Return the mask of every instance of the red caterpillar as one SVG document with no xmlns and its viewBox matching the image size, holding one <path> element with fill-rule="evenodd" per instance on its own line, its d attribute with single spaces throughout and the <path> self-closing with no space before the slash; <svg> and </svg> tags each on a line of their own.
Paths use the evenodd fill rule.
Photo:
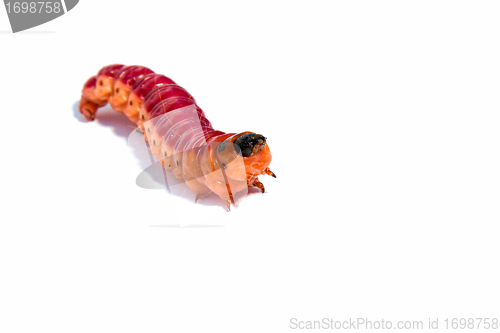
<svg viewBox="0 0 500 333">
<path fill-rule="evenodd" d="M 156 74 L 148 68 L 140 66 L 126 66 L 119 64 L 113 64 L 102 68 L 97 74 L 88 79 L 83 88 L 79 107 L 79 111 L 90 121 L 94 120 L 98 108 L 109 103 L 114 110 L 125 114 L 131 121 L 140 126 L 153 154 L 161 161 L 165 169 L 187 184 L 194 192 L 197 200 L 213 192 L 226 202 L 228 211 L 235 194 L 249 187 L 257 187 L 264 193 L 264 186 L 258 179 L 259 175 L 269 175 L 276 177 L 269 167 L 271 160 L 271 154 L 264 136 L 248 131 L 240 133 L 227 133 L 213 129 L 212 125 L 194 99 L 186 90 L 164 75 Z"/>
</svg>

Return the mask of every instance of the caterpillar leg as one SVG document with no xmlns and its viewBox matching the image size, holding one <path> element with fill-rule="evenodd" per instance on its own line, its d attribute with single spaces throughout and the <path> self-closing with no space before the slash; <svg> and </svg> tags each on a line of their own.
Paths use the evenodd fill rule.
<svg viewBox="0 0 500 333">
<path fill-rule="evenodd" d="M 269 168 L 268 166 L 267 168 L 265 168 L 262 172 L 262 174 L 266 174 L 271 176 L 275 178 L 276 178 L 276 176 Z"/>
<path fill-rule="evenodd" d="M 253 177 L 250 177 L 248 180 L 248 186 L 251 187 L 256 187 L 260 189 L 263 194 L 265 192 L 265 188 L 263 184 L 263 183 L 258 180 L 258 176 L 253 179 Z M 269 175 L 275 178 L 276 178 L 276 176 L 268 167 L 264 169 L 263 169 L 261 173 L 263 175 Z"/>
<path fill-rule="evenodd" d="M 248 184 L 249 187 L 256 187 L 260 189 L 263 194 L 265 192 L 265 188 L 262 182 L 259 181 L 258 178 L 255 178 L 251 184 Z"/>
<path fill-rule="evenodd" d="M 263 184 L 263 183 L 258 180 L 258 177 L 252 178 L 254 177 L 249 177 L 248 182 L 248 187 L 256 187 L 260 189 L 263 194 L 265 192 L 265 188 Z M 268 167 L 264 169 L 263 169 L 261 173 L 263 175 L 269 175 L 275 178 L 276 178 L 276 176 Z"/>
</svg>

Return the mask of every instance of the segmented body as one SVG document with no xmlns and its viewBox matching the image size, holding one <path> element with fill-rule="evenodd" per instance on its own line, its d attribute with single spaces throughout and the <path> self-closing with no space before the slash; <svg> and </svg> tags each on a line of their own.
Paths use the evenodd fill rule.
<svg viewBox="0 0 500 333">
<path fill-rule="evenodd" d="M 215 130 L 191 94 L 164 75 L 157 74 L 148 68 L 140 66 L 126 66 L 119 64 L 113 64 L 102 68 L 98 73 L 87 80 L 83 87 L 79 110 L 89 120 L 95 120 L 97 109 L 109 103 L 114 110 L 123 113 L 133 122 L 142 129 L 152 152 L 162 163 L 165 169 L 187 184 L 193 191 L 197 199 L 213 192 L 227 202 L 228 211 L 234 194 L 250 187 L 259 187 L 264 193 L 264 186 L 258 181 L 258 176 L 264 174 L 275 176 L 270 170 L 271 154 L 264 136 L 251 132 L 229 133 Z"/>
</svg>

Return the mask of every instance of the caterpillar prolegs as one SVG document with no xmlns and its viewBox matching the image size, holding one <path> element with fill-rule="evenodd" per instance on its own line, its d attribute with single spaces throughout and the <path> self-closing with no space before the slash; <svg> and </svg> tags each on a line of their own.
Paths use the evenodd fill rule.
<svg viewBox="0 0 500 333">
<path fill-rule="evenodd" d="M 276 177 L 269 167 L 272 157 L 265 136 L 248 131 L 237 133 L 227 133 L 214 129 L 202 110 L 196 103 L 195 99 L 186 90 L 164 75 L 157 74 L 148 68 L 141 66 L 127 66 L 119 64 L 104 66 L 98 73 L 87 80 L 83 87 L 79 110 L 89 122 L 95 119 L 98 108 L 109 103 L 114 110 L 124 114 L 134 123 L 141 128 L 151 151 L 162 164 L 165 170 L 171 173 L 180 181 L 185 182 L 195 195 L 195 201 L 208 195 L 213 192 L 225 201 L 229 211 L 235 194 L 251 187 L 256 187 L 264 193 L 265 187 L 258 179 L 258 175 L 269 175 Z"/>
</svg>

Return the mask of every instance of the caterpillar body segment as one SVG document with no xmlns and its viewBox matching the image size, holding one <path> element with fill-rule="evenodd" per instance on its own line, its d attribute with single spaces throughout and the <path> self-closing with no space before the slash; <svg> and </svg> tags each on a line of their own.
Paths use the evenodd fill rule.
<svg viewBox="0 0 500 333">
<path fill-rule="evenodd" d="M 166 85 L 175 84 L 175 82 L 169 78 L 163 75 L 151 73 L 152 74 L 145 75 L 142 80 L 140 80 L 136 83 L 134 85 L 128 97 L 124 111 L 125 115 L 132 121 L 137 124 L 139 119 L 139 111 L 146 94 L 150 92 L 154 87 Z"/>
<path fill-rule="evenodd" d="M 143 78 L 148 74 L 153 73 L 153 71 L 148 68 L 140 66 L 128 66 L 123 68 L 115 75 L 114 80 L 113 91 L 108 100 L 109 103 L 114 110 L 120 112 L 124 112 L 130 93 L 133 88 L 135 83 Z"/>
<path fill-rule="evenodd" d="M 153 109 L 159 102 L 172 97 L 184 97 L 189 99 L 196 103 L 195 99 L 183 88 L 179 86 L 174 84 L 169 84 L 171 85 L 166 85 L 154 87 L 145 97 L 143 102 L 140 107 L 138 125 L 142 126 L 144 122 L 150 119 L 149 115 Z"/>
<path fill-rule="evenodd" d="M 114 84 L 114 78 L 117 72 L 121 71 L 125 66 L 120 64 L 116 64 L 112 65 L 106 66 L 99 71 L 96 77 L 97 83 L 95 91 L 96 97 L 103 99 L 107 101 L 113 90 Z"/>
<path fill-rule="evenodd" d="M 265 136 L 251 132 L 231 133 L 215 130 L 203 111 L 189 92 L 164 75 L 157 74 L 148 68 L 140 66 L 127 66 L 119 64 L 113 64 L 102 68 L 98 73 L 87 80 L 83 87 L 79 110 L 89 121 L 93 121 L 99 108 L 109 103 L 114 110 L 123 113 L 134 123 L 141 128 L 150 150 L 166 171 L 179 182 L 184 182 L 195 195 L 195 201 L 204 198 L 213 192 L 225 202 L 229 210 L 236 194 L 246 193 L 249 187 L 257 187 L 264 193 L 264 186 L 258 179 L 258 175 L 269 175 L 276 177 L 269 167 L 272 157 Z"/>
</svg>

